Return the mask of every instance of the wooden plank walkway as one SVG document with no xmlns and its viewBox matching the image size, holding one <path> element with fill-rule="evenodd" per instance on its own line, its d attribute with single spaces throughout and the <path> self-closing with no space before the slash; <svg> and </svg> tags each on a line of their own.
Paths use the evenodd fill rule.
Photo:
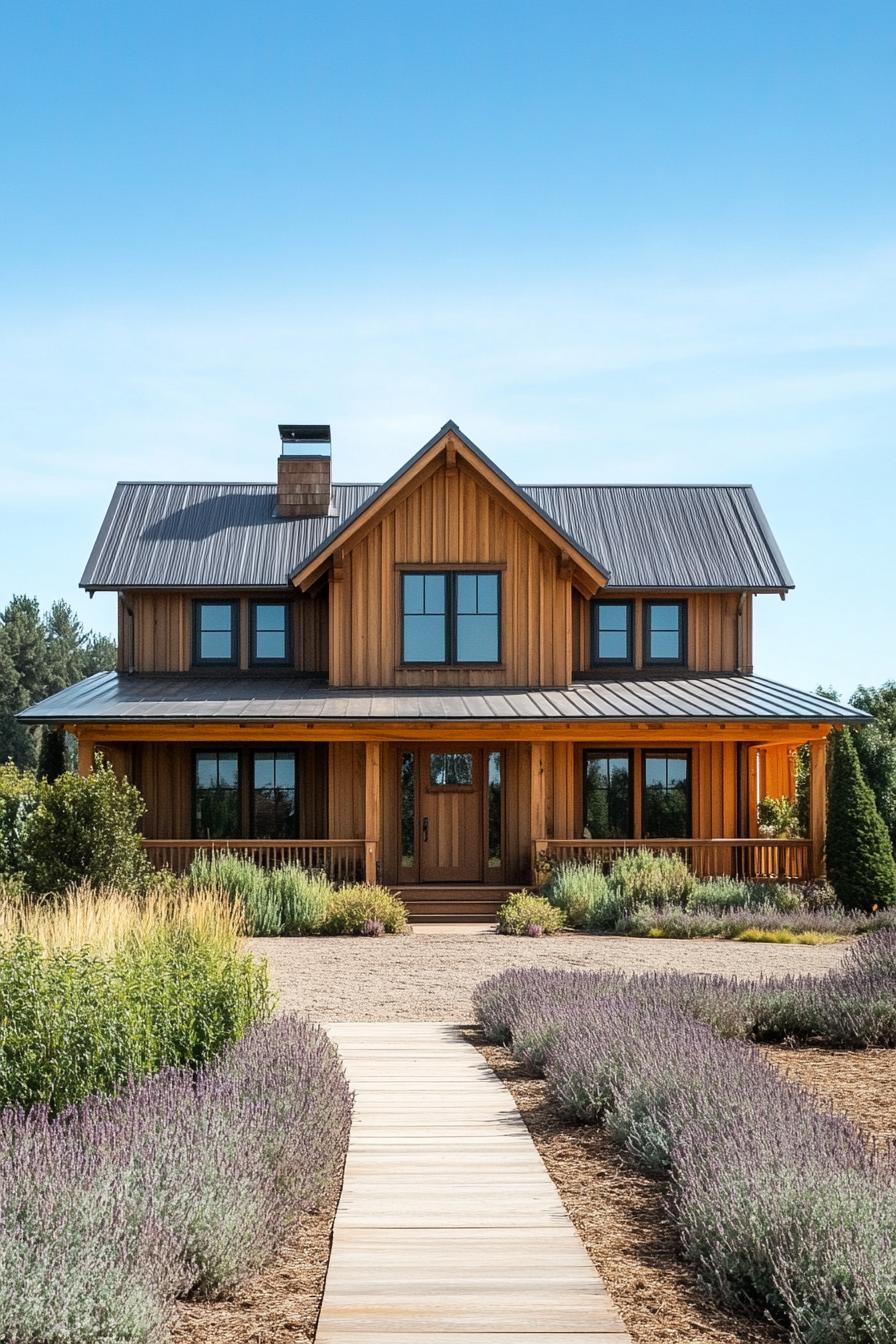
<svg viewBox="0 0 896 1344">
<path fill-rule="evenodd" d="M 630 1344 L 629 1338 L 533 1144 L 510 1093 L 455 1026 L 435 1023 L 344 1023 L 327 1027 L 342 1056 L 355 1097 L 354 1118 L 317 1335 L 317 1344 L 436 1344 L 447 1335 L 453 1344 Z"/>
</svg>

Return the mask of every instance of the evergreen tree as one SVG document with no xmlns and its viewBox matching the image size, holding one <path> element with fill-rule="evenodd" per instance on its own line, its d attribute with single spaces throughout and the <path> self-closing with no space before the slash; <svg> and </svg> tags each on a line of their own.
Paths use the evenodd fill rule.
<svg viewBox="0 0 896 1344">
<path fill-rule="evenodd" d="M 92 633 L 87 637 L 82 653 L 82 669 L 80 673 L 80 677 L 87 677 L 98 672 L 113 671 L 117 665 L 117 645 L 116 641 L 106 636 Z"/>
<path fill-rule="evenodd" d="M 62 728 L 45 727 L 42 738 L 38 766 L 38 776 L 51 783 L 68 769 L 71 755 L 67 746 L 67 735 Z"/>
<path fill-rule="evenodd" d="M 65 601 L 56 601 L 42 619 L 37 599 L 15 595 L 0 614 L 0 762 L 11 761 L 21 768 L 35 769 L 48 778 L 73 767 L 74 755 L 73 740 L 57 730 L 24 727 L 15 720 L 16 712 L 98 671 L 113 670 L 116 664 L 116 643 L 105 636 L 85 631 L 79 618 Z"/>
<path fill-rule="evenodd" d="M 887 829 L 877 809 L 872 790 L 863 777 L 851 730 L 844 729 L 831 735 L 830 744 L 832 757 L 828 785 L 828 814 L 826 852 L 827 873 L 844 907 L 870 909 L 873 905 L 884 906 L 896 903 L 896 870 Z"/>
<path fill-rule="evenodd" d="M 53 694 L 75 683 L 83 677 L 85 634 L 82 624 L 68 604 L 61 600 L 54 602 L 44 619 L 45 641 L 44 694 Z"/>
<path fill-rule="evenodd" d="M 11 760 L 21 768 L 32 769 L 36 766 L 41 730 L 27 728 L 16 722 L 15 715 L 19 710 L 41 698 L 45 692 L 46 637 L 37 600 L 21 596 L 14 596 L 0 615 L 0 760 Z"/>
</svg>

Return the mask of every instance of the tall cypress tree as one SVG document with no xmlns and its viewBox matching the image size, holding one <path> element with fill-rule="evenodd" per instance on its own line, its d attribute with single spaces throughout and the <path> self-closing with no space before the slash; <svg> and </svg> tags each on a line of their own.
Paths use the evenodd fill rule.
<svg viewBox="0 0 896 1344">
<path fill-rule="evenodd" d="M 48 782 L 52 782 L 68 769 L 68 753 L 66 743 L 67 734 L 62 728 L 45 727 L 41 743 L 37 774 Z"/>
<path fill-rule="evenodd" d="M 832 758 L 828 784 L 828 813 L 826 851 L 827 873 L 844 907 L 867 909 L 896 903 L 896 872 L 888 831 L 877 809 L 873 793 L 863 776 L 850 729 L 844 729 L 831 735 Z"/>
</svg>

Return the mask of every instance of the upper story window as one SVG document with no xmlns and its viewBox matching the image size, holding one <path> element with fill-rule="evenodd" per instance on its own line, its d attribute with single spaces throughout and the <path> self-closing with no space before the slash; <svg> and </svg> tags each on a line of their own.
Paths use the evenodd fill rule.
<svg viewBox="0 0 896 1344">
<path fill-rule="evenodd" d="M 644 605 L 644 661 L 648 664 L 670 664 L 683 665 L 686 661 L 686 603 L 682 601 L 647 601 Z"/>
<path fill-rule="evenodd" d="M 500 659 L 500 574 L 493 572 L 446 572 L 404 573 L 401 577 L 402 609 L 402 662 L 407 663 L 444 664 L 497 664 Z"/>
<path fill-rule="evenodd" d="M 196 600 L 193 605 L 193 662 L 197 665 L 236 665 L 238 661 L 239 635 L 238 606 L 237 602 Z"/>
<path fill-rule="evenodd" d="M 632 602 L 624 600 L 597 600 L 592 605 L 592 665 L 608 664 L 631 665 L 633 661 L 633 639 Z"/>
<path fill-rule="evenodd" d="M 254 601 L 251 607 L 251 661 L 253 665 L 287 664 L 291 658 L 290 621 L 290 605 L 284 602 Z"/>
</svg>

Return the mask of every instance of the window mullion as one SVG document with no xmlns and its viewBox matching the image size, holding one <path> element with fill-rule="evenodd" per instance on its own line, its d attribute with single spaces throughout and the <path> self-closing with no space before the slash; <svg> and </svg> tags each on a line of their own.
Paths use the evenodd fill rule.
<svg viewBox="0 0 896 1344">
<path fill-rule="evenodd" d="M 452 665 L 457 664 L 457 591 L 456 572 L 448 571 L 445 576 L 446 606 L 446 620 L 448 624 L 446 644 L 447 662 Z"/>
</svg>

